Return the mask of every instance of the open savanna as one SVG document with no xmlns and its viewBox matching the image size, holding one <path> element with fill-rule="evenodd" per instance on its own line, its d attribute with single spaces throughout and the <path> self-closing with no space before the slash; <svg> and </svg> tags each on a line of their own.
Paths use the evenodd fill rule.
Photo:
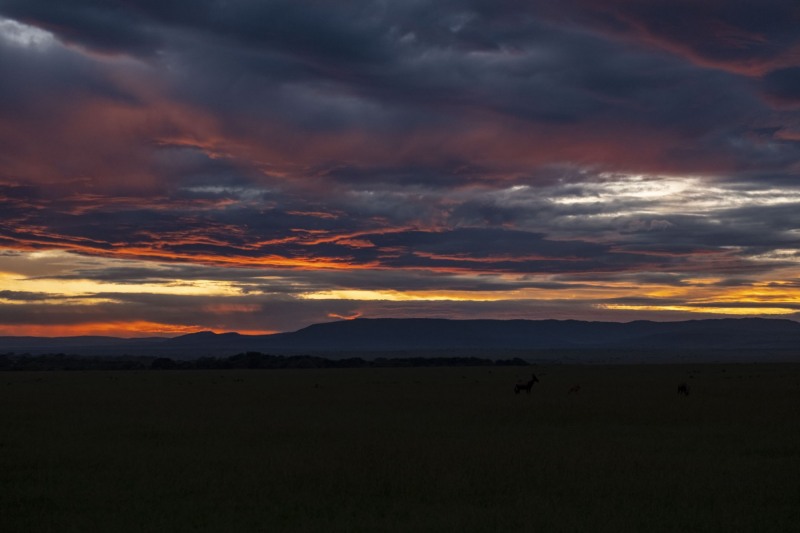
<svg viewBox="0 0 800 533">
<path fill-rule="evenodd" d="M 800 364 L 719 365 L 568 366 L 290 370 L 75 372 L 7 372 L 0 374 L 0 532 L 184 531 L 791 531 L 800 525 Z M 540 377 L 530 395 L 512 393 L 515 381 L 527 379 L 532 370 Z M 676 394 L 677 384 L 686 381 L 692 389 L 688 398 Z M 582 387 L 577 395 L 566 392 L 577 383 Z"/>
</svg>

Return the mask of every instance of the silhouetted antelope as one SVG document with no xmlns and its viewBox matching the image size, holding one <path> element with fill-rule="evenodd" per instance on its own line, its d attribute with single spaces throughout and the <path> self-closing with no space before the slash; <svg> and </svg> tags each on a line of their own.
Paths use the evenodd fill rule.
<svg viewBox="0 0 800 533">
<path fill-rule="evenodd" d="M 575 394 L 579 393 L 581 389 L 580 385 L 576 384 L 568 390 L 568 394 Z"/>
<path fill-rule="evenodd" d="M 677 389 L 677 393 L 680 394 L 684 394 L 682 395 L 688 396 L 690 392 L 690 390 L 689 386 L 685 383 L 681 383 L 678 387 Z"/>
<path fill-rule="evenodd" d="M 533 384 L 539 381 L 535 374 L 531 374 L 531 378 L 528 382 L 522 383 L 516 383 L 514 390 L 515 394 L 519 394 L 524 389 L 526 393 L 530 394 Z"/>
</svg>

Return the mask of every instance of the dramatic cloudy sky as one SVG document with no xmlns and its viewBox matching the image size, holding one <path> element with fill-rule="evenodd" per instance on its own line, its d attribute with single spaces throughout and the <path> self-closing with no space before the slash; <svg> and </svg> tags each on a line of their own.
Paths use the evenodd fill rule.
<svg viewBox="0 0 800 533">
<path fill-rule="evenodd" d="M 0 334 L 175 334 L 200 330 L 262 332 L 293 330 L 312 323 L 350 317 L 567 318 L 622 321 L 737 316 L 800 317 L 800 8 L 798 0 L 380 0 L 314 1 L 288 0 L 0 0 Z"/>
</svg>

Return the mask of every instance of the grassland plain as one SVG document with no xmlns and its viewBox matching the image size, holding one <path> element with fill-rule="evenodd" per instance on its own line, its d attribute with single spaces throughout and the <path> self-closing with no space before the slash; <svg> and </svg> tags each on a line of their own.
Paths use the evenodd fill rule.
<svg viewBox="0 0 800 533">
<path fill-rule="evenodd" d="M 800 365 L 540 366 L 528 368 L 427 368 L 234 371 L 51 372 L 0 374 L 0 532 L 170 531 L 716 531 L 796 531 L 800 524 Z M 535 370 L 540 379 L 530 395 L 513 395 L 513 384 Z M 690 396 L 678 396 L 675 387 L 684 380 L 692 386 Z M 582 385 L 579 394 L 566 393 L 575 384 Z"/>
</svg>

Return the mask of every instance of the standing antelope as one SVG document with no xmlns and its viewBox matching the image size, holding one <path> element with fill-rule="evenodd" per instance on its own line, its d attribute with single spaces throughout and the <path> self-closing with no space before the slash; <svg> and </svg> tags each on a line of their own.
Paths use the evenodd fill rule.
<svg viewBox="0 0 800 533">
<path fill-rule="evenodd" d="M 539 381 L 535 374 L 532 374 L 529 381 L 524 383 L 520 382 L 515 385 L 514 390 L 515 394 L 519 394 L 523 389 L 526 393 L 530 394 L 532 387 L 535 383 Z"/>
</svg>

